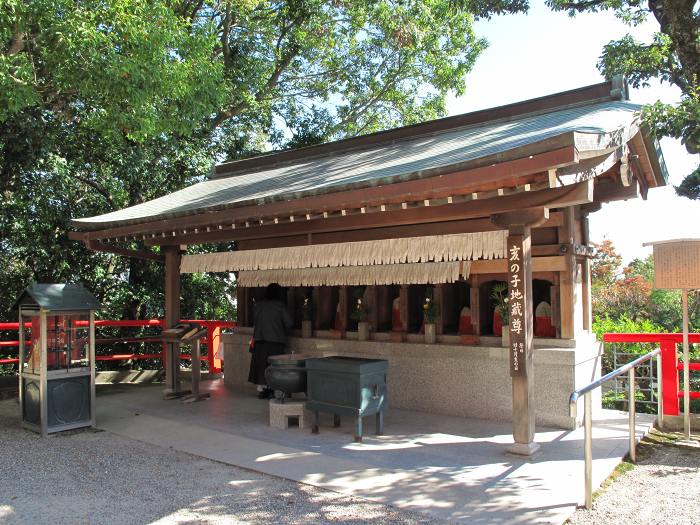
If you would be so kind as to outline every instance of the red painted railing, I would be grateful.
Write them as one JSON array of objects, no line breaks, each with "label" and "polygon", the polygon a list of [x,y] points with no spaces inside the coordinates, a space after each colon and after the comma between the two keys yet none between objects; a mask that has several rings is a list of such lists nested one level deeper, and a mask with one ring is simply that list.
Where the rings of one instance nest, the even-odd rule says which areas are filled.
[{"label": "red painted railing", "polygon": [[[221,372],[221,359],[216,355],[221,339],[221,329],[235,328],[236,323],[232,321],[206,320],[184,320],[181,322],[190,322],[199,324],[207,329],[206,335],[201,341],[207,349],[202,355],[201,359],[207,362],[209,370],[214,373]],[[117,327],[121,328],[130,327],[164,327],[165,321],[161,319],[150,319],[148,320],[99,320],[95,321],[96,330],[102,327]],[[97,361],[139,360],[150,359],[165,359],[165,344],[160,353],[136,354],[104,354],[95,356]],[[139,337],[121,337],[101,338],[96,336],[95,345],[109,345],[117,343],[162,343],[161,337],[155,335]],[[17,331],[19,327],[19,322],[1,322],[0,331]],[[12,340],[8,341],[0,341],[0,348],[7,347],[19,348],[19,340]],[[19,358],[0,358],[0,364],[13,364],[19,362]],[[181,359],[190,359],[190,354],[181,354]],[[31,323],[25,323],[25,329],[31,329]]]},{"label": "red painted railing", "polygon": [[[680,388],[679,371],[683,371],[684,365],[678,359],[677,345],[683,342],[683,334],[673,333],[605,333],[603,340],[608,343],[648,343],[657,344],[661,347],[662,365],[661,377],[663,396],[663,409],[664,415],[680,416],[680,400],[685,395]],[[700,343],[700,333],[691,333],[689,337],[689,343]],[[700,363],[689,363],[689,370],[700,370]],[[690,399],[700,398],[700,392],[690,392]]]}]

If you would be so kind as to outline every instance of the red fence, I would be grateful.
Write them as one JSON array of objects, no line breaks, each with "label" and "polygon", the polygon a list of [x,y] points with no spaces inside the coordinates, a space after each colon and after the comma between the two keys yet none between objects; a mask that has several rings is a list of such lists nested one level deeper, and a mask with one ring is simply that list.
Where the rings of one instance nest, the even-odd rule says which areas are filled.
[{"label": "red fence", "polygon": [[[677,345],[683,342],[683,335],[676,333],[633,333],[629,334],[613,333],[606,333],[603,338],[604,342],[613,343],[658,343],[661,349],[662,363],[661,379],[663,388],[663,414],[676,416],[680,415],[680,400],[685,395],[680,388],[679,372],[684,369],[684,364],[678,360]],[[700,343],[700,333],[689,334],[689,343]],[[700,363],[689,363],[689,370],[700,370]],[[700,398],[700,392],[689,392],[691,399]]]},{"label": "red fence", "polygon": [[[206,346],[201,359],[207,362],[209,370],[214,373],[221,372],[221,359],[216,355],[221,339],[221,330],[235,327],[236,323],[232,321],[206,320],[184,320],[181,322],[192,322],[207,328],[206,336],[200,341]],[[95,321],[96,330],[102,327],[116,327],[120,328],[133,327],[158,327],[162,330],[165,324],[163,319],[151,319],[149,320],[99,320]],[[117,343],[161,343],[161,337],[157,335],[143,336],[102,338],[97,335],[95,341],[96,345],[111,345]],[[144,354],[104,354],[95,356],[97,361],[140,360],[149,359],[165,359],[165,344],[161,352]],[[0,323],[0,331],[19,331],[19,322]],[[18,339],[8,341],[0,341],[0,347],[20,348]],[[19,362],[19,358],[0,358],[0,364],[13,364]],[[181,359],[190,359],[190,354],[181,354]],[[25,329],[31,329],[31,323],[25,323]]]}]

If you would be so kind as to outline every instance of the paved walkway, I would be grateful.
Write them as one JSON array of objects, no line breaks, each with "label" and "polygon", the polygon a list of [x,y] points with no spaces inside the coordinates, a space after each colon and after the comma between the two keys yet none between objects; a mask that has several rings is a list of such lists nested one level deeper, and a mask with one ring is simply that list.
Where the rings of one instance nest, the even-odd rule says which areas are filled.
[{"label": "paved walkway", "polygon": [[[512,439],[509,424],[390,409],[386,416],[384,436],[373,436],[370,424],[363,444],[352,443],[352,426],[349,421],[337,429],[332,428],[330,418],[323,420],[319,436],[302,429],[275,430],[267,426],[267,402],[256,399],[253,392],[231,393],[218,380],[209,384],[213,399],[201,403],[189,404],[161,400],[161,386],[112,387],[98,397],[98,426],[116,434],[346,494],[366,498],[403,509],[420,511],[439,518],[474,523],[561,523],[571,515],[583,497],[583,429],[572,432],[539,428],[536,439],[541,445],[541,452],[531,461],[504,454]],[[594,425],[594,480],[596,487],[609,475],[627,451],[627,421],[626,414],[606,412],[605,418]],[[650,420],[642,417],[638,429],[639,436],[649,427]]]}]

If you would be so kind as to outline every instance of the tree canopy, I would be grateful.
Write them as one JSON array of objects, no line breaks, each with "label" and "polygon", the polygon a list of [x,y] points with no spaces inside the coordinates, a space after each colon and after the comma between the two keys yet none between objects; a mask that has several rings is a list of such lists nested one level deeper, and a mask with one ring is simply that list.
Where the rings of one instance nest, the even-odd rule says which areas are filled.
[{"label": "tree canopy", "polygon": [[[387,0],[266,0],[0,0],[0,215],[0,295],[0,316],[12,318],[7,310],[21,289],[33,280],[47,282],[86,281],[106,306],[103,316],[140,318],[162,315],[162,266],[90,251],[66,238],[70,218],[99,214],[146,201],[204,178],[216,161],[238,158],[267,149],[305,145],[444,116],[446,94],[464,92],[465,76],[487,44],[471,28],[476,18],[526,10],[523,0],[409,0],[398,2]],[[232,283],[228,276],[183,277],[183,316],[232,317]]]},{"label": "tree canopy", "polygon": [[[641,42],[629,34],[607,44],[604,48],[598,66],[607,79],[617,74],[625,74],[633,87],[647,86],[652,78],[678,86],[683,94],[681,102],[675,105],[658,102],[645,108],[643,112],[645,121],[658,136],[665,136],[681,139],[688,152],[695,155],[700,153],[700,10],[695,0],[583,0],[547,0],[547,4],[554,10],[567,12],[572,15],[581,12],[596,12],[609,11],[633,27],[652,16],[660,26],[650,42]],[[700,199],[700,168],[695,168],[676,189],[677,193],[692,199]]]}]

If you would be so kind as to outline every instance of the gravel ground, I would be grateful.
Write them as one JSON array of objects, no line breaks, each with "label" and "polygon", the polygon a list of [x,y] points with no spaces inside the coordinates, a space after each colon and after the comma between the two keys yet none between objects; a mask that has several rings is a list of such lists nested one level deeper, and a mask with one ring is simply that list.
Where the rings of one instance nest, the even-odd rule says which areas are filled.
[{"label": "gravel ground", "polygon": [[147,523],[346,524],[374,523],[431,524],[446,523],[418,513],[414,513],[223,464],[132,440],[109,433],[87,429],[56,434],[42,440],[38,435],[21,429],[19,422],[19,408],[16,400],[0,401],[0,524],[143,524]]},{"label": "gravel ground", "polygon": [[[147,523],[346,524],[377,523],[412,524],[431,524],[447,523],[419,513],[409,512],[197,457],[91,429],[60,433],[44,439],[20,428],[18,403],[13,399],[0,402],[0,524],[143,524]],[[652,434],[638,447],[638,465],[623,464],[618,475],[596,496],[592,510],[579,509],[568,523],[572,525],[665,524],[700,524],[700,449],[689,449],[672,444],[680,435]]]},{"label": "gravel ground", "polygon": [[695,524],[700,523],[700,449],[683,447],[672,443],[682,437],[678,434],[663,434],[654,432],[647,437],[638,448],[637,453],[638,462],[636,466],[624,462],[618,470],[619,475],[608,481],[608,485],[597,496],[594,494],[593,506],[592,510],[579,509],[568,523],[572,525],[617,525],[621,524],[648,525],[672,524],[676,525]]}]

